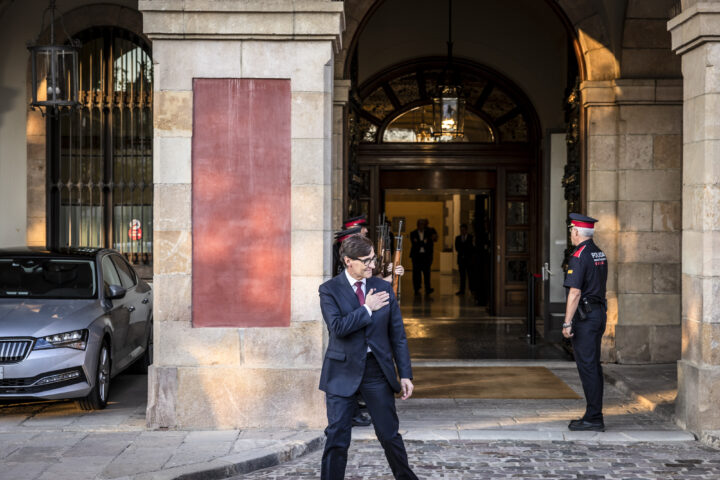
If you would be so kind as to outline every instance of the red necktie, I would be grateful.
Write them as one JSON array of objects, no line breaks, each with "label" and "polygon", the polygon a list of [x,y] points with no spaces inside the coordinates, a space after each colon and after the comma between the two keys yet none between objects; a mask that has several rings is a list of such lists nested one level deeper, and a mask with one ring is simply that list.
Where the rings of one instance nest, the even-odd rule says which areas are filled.
[{"label": "red necktie", "polygon": [[365,296],[362,290],[362,282],[359,281],[355,283],[356,290],[355,292],[361,306],[365,305]]}]

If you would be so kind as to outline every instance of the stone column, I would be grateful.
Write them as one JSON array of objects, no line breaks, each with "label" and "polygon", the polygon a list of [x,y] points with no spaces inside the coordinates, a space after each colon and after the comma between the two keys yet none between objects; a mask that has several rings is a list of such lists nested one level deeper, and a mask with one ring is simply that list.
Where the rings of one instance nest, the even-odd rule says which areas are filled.
[{"label": "stone column", "polygon": [[347,109],[346,107],[349,100],[350,80],[339,79],[335,78],[334,83],[333,116],[333,173],[332,177],[333,181],[333,216],[331,228],[340,228],[343,220],[346,215],[343,207],[344,191],[346,183],[344,177],[345,144],[346,134],[345,130]]},{"label": "stone column", "polygon": [[672,47],[682,58],[684,114],[683,138],[682,293],[682,358],[678,365],[678,398],[676,404],[676,416],[679,424],[695,432],[720,429],[720,410],[717,405],[720,398],[720,336],[720,39],[720,1],[683,2],[684,10],[667,24],[672,36]]},{"label": "stone column", "polygon": [[610,81],[586,81],[581,86],[587,121],[587,210],[589,215],[599,219],[596,235],[597,244],[607,253],[610,265],[608,283],[608,325],[603,346],[603,360],[624,363],[658,363],[675,361],[679,358],[680,308],[679,268],[680,264],[680,175],[681,83],[679,79],[617,79]]},{"label": "stone column", "polygon": [[[155,71],[154,140],[154,324],[155,360],[149,375],[148,425],[153,428],[215,429],[264,427],[319,428],[325,423],[324,401],[317,387],[323,354],[323,322],[316,288],[330,274],[332,199],[332,145],[333,59],[343,27],[343,3],[318,0],[245,0],[210,2],[203,0],[139,0],[139,10],[143,12],[144,31],[152,41]],[[193,78],[290,79],[291,265],[266,265],[262,268],[290,268],[291,283],[289,327],[257,328],[196,328],[193,323],[192,288],[192,201]]]}]

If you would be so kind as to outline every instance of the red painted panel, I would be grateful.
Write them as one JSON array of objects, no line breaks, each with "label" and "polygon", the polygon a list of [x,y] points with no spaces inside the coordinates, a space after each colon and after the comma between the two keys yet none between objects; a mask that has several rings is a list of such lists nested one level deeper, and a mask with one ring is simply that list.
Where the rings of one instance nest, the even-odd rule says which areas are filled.
[{"label": "red painted panel", "polygon": [[193,325],[197,327],[255,327],[288,326],[290,322],[290,261],[291,257],[290,178],[291,145],[290,119],[291,97],[289,80],[267,79],[193,79],[194,101],[192,155],[193,262],[192,281]]}]

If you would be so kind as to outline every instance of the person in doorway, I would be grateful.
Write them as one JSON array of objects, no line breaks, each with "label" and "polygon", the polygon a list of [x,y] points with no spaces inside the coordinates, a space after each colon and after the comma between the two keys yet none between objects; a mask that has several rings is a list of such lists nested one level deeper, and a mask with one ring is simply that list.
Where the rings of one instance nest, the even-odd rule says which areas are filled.
[{"label": "person in doorway", "polygon": [[569,260],[564,285],[568,290],[565,319],[563,326],[563,336],[571,339],[576,363],[586,399],[586,410],[582,418],[570,422],[568,429],[575,431],[605,431],[602,409],[603,397],[603,374],[600,362],[601,342],[606,326],[606,285],[608,273],[608,265],[606,255],[593,243],[594,225],[599,220],[579,214],[572,213],[570,219],[571,243],[576,247]]},{"label": "person in doorway", "polygon": [[[344,478],[348,450],[351,439],[351,421],[355,406],[355,394],[361,391],[372,417],[375,430],[395,479],[417,480],[409,465],[396,411],[394,393],[401,393],[402,401],[410,398],[413,391],[411,361],[401,313],[391,287],[388,283],[372,275],[377,259],[372,242],[365,236],[355,234],[344,240],[340,250],[340,257],[346,268],[343,273],[322,284],[319,288],[321,311],[329,333],[329,341],[322,368],[319,389],[325,392],[328,423],[321,467],[321,480],[340,480]],[[396,376],[396,367],[400,377],[399,383]]]},{"label": "person in doorway", "polygon": [[427,220],[423,219],[418,219],[417,224],[417,228],[410,233],[411,246],[410,255],[413,265],[413,285],[415,294],[419,296],[421,285],[424,279],[425,293],[427,295],[431,294],[434,290],[431,286],[430,277],[430,271],[432,263],[433,255],[434,242],[437,238],[437,233],[427,228],[428,224]]},{"label": "person in doorway", "polygon": [[460,278],[460,284],[459,289],[456,295],[464,295],[465,293],[466,283],[472,259],[474,246],[473,243],[473,236],[468,233],[468,228],[467,224],[462,224],[460,227],[460,234],[455,239],[455,249],[458,255],[457,260],[458,267]]}]

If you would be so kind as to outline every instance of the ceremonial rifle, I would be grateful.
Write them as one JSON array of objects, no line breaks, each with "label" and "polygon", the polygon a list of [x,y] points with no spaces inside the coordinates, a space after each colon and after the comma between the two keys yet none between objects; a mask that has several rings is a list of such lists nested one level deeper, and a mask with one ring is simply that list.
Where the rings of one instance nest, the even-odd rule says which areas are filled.
[{"label": "ceremonial rifle", "polygon": [[402,241],[403,220],[399,220],[398,233],[395,238],[396,244],[395,254],[393,263],[392,274],[392,282],[393,290],[395,294],[397,300],[400,301],[400,276],[395,273],[395,270],[398,265],[401,265],[402,259]]}]

